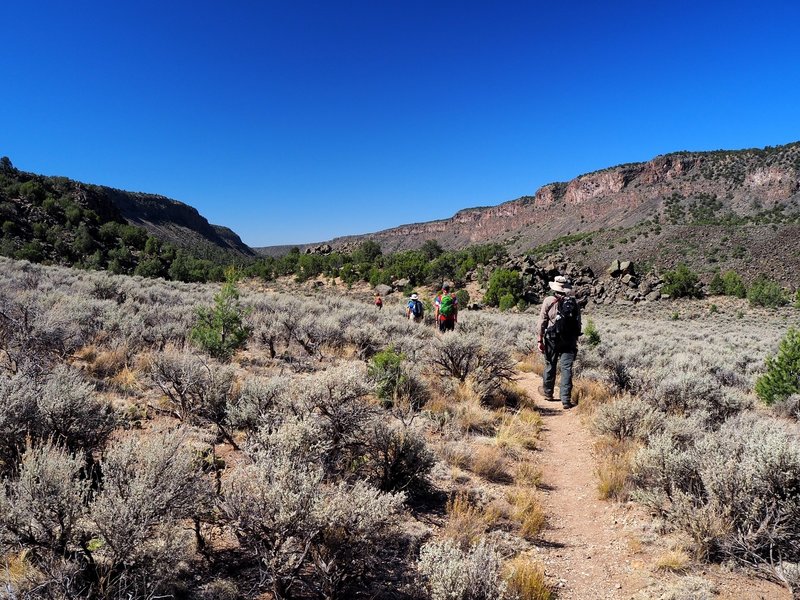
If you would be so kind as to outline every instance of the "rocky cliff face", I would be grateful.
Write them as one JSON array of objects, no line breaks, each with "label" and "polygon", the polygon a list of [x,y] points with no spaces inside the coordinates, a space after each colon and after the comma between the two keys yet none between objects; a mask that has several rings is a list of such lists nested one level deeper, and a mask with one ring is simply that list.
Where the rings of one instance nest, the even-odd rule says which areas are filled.
[{"label": "rocky cliff face", "polygon": [[[773,224],[772,230],[797,228],[800,218],[800,142],[774,148],[696,153],[681,152],[657,157],[647,162],[619,166],[580,176],[569,182],[544,185],[532,196],[524,197],[495,206],[461,210],[449,219],[406,225],[366,235],[338,238],[330,242],[335,248],[350,247],[367,238],[378,241],[386,252],[420,247],[427,239],[435,239],[445,248],[461,248],[475,243],[506,242],[512,252],[524,252],[568,236],[596,234],[600,237],[611,230],[644,228],[657,224],[657,235],[669,237],[671,232],[685,237],[687,226],[729,226],[742,228]],[[692,230],[687,237],[704,233]],[[613,235],[605,235],[614,244]]]}]

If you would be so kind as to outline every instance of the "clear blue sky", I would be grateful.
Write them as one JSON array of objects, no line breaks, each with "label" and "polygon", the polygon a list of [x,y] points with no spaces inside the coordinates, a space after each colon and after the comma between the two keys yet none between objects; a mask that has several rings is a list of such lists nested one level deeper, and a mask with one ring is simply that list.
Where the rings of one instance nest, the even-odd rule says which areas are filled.
[{"label": "clear blue sky", "polygon": [[795,1],[627,2],[345,1],[51,1],[3,2],[3,50],[0,54],[0,151],[20,169],[131,190],[163,194],[195,206],[210,222],[230,226],[251,246],[318,241],[345,234],[368,232],[410,222],[447,217],[461,208],[498,203],[535,192],[541,185],[620,163],[646,160],[673,150],[745,149],[800,140],[800,3]]}]

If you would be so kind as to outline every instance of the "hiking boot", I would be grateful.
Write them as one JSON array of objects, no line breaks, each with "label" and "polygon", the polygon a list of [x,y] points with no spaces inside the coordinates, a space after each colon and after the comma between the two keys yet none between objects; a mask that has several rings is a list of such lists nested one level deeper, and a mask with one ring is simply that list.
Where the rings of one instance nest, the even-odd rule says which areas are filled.
[{"label": "hiking boot", "polygon": [[540,385],[537,391],[543,396],[546,401],[555,401],[555,399],[553,396],[553,392],[548,393],[542,388],[544,387]]},{"label": "hiking boot", "polygon": [[575,405],[568,401],[566,402],[562,402],[562,406],[564,410],[568,410],[574,407]]}]

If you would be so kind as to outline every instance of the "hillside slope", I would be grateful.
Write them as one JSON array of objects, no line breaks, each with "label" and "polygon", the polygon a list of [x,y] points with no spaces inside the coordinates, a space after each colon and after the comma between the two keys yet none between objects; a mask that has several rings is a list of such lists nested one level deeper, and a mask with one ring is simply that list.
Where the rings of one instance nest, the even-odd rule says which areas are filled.
[{"label": "hillside slope", "polygon": [[349,248],[367,238],[378,242],[385,252],[417,248],[430,239],[436,239],[444,248],[459,248],[488,241],[506,243],[512,253],[562,250],[598,269],[614,257],[628,255],[641,262],[666,266],[683,259],[702,271],[726,268],[777,270],[779,279],[797,280],[800,275],[800,142],[782,146],[733,151],[681,152],[660,156],[646,162],[622,165],[579,176],[570,182],[545,185],[534,194],[495,206],[461,210],[449,219],[405,225],[370,234],[337,238],[329,242],[334,248]]},{"label": "hillside slope", "polygon": [[[44,259],[72,263],[100,244],[99,228],[108,223],[126,224],[141,228],[148,234],[160,240],[200,255],[230,254],[236,256],[253,256],[254,252],[230,229],[211,224],[194,208],[181,202],[157,195],[126,191],[83,183],[63,177],[52,177],[23,172],[15,168],[6,157],[0,165],[0,219],[3,224],[3,244],[8,255],[27,247],[35,247],[34,255],[43,255]],[[92,238],[84,243],[80,237]],[[70,249],[67,257],[64,252],[65,247]]]}]

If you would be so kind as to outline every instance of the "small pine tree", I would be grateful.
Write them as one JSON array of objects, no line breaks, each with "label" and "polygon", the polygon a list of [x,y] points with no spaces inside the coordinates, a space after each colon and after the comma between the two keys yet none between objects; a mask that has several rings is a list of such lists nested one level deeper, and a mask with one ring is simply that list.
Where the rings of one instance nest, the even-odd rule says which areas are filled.
[{"label": "small pine tree", "polygon": [[599,345],[601,341],[600,335],[597,329],[596,325],[592,319],[587,319],[586,325],[584,327],[584,338],[588,345],[593,347]]},{"label": "small pine tree", "polygon": [[777,356],[766,358],[766,373],[757,379],[755,389],[756,393],[763,402],[768,405],[784,400],[791,395],[800,393],[800,330],[791,327],[780,344]]},{"label": "small pine tree", "polygon": [[239,302],[239,293],[236,283],[239,277],[238,271],[231,267],[225,271],[226,280],[219,293],[214,296],[214,307],[210,309],[203,307],[197,308],[197,321],[190,334],[190,339],[197,344],[212,357],[222,360],[228,360],[236,350],[241,348],[245,345],[250,332],[248,328],[243,324],[244,309]]}]

